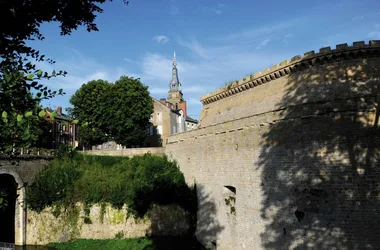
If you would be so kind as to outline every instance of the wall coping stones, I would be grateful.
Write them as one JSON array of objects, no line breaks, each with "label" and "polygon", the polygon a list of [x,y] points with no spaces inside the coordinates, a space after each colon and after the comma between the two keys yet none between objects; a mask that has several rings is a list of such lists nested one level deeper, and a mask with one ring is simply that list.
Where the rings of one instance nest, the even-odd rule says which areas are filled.
[{"label": "wall coping stones", "polygon": [[336,49],[331,49],[331,47],[326,47],[320,48],[318,53],[311,51],[304,53],[303,57],[299,55],[292,57],[290,61],[286,60],[262,71],[254,73],[239,80],[237,80],[223,87],[201,97],[201,101],[204,106],[211,103],[250,89],[273,80],[289,75],[292,71],[304,69],[306,67],[296,67],[302,64],[312,66],[321,64],[325,64],[336,59],[336,57],[344,54],[348,56],[347,59],[357,54],[351,52],[363,52],[361,56],[366,57],[366,52],[376,51],[380,51],[380,40],[372,40],[367,44],[363,41],[355,41],[352,46],[348,46],[347,43],[336,45]]}]

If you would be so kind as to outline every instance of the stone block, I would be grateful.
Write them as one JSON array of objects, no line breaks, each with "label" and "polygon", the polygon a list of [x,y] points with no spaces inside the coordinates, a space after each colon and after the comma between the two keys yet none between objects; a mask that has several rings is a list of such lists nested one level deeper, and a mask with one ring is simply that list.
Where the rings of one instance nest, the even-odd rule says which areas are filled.
[{"label": "stone block", "polygon": [[347,49],[348,48],[348,44],[346,43],[342,44],[340,44],[336,45],[336,49],[338,50]]},{"label": "stone block", "polygon": [[380,40],[370,40],[369,43],[370,46],[380,46]]},{"label": "stone block", "polygon": [[327,53],[331,52],[331,48],[329,47],[322,47],[324,48],[320,48],[319,52],[322,53]]},{"label": "stone block", "polygon": [[313,51],[311,51],[304,53],[304,58],[310,57],[315,55],[314,49]]},{"label": "stone block", "polygon": [[295,55],[297,56],[292,57],[291,62],[293,62],[301,60],[303,58],[299,55]]},{"label": "stone block", "polygon": [[365,46],[365,42],[363,41],[358,41],[353,43],[353,47],[356,48],[364,47]]}]

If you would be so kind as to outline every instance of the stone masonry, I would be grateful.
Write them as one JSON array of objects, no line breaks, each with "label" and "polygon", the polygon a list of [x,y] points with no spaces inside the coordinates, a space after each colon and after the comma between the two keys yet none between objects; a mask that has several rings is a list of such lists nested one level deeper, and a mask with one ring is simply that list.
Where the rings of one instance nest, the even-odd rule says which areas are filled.
[{"label": "stone masonry", "polygon": [[177,161],[188,182],[197,184],[199,204],[197,236],[205,245],[221,249],[379,249],[380,211],[379,131],[380,51],[380,41],[370,41],[368,45],[357,41],[351,47],[346,44],[337,45],[335,49],[321,48],[319,52],[312,51],[283,62],[270,68],[246,77],[202,97],[203,108],[200,119],[199,129],[171,136],[168,140],[166,154]]}]

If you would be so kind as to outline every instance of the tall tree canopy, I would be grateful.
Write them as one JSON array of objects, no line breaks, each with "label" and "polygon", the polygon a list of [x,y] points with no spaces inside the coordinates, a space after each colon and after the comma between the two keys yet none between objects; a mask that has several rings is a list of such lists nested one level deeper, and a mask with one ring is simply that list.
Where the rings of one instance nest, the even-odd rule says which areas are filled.
[{"label": "tall tree canopy", "polygon": [[58,94],[63,94],[63,90],[53,91],[39,81],[66,74],[64,71],[43,72],[37,69],[35,63],[45,61],[55,63],[52,59],[47,59],[36,50],[25,43],[30,40],[43,40],[44,38],[40,31],[40,25],[45,22],[55,21],[60,24],[61,35],[70,35],[72,30],[84,25],[89,32],[99,30],[94,22],[97,14],[103,12],[99,5],[111,0],[67,0],[63,1],[57,0],[1,0],[0,5],[0,108],[1,113],[0,126],[0,152],[8,152],[21,145],[27,146],[36,141],[36,136],[31,136],[30,132],[35,130],[32,120],[46,115],[37,108],[41,100],[51,98]]},{"label": "tall tree canopy", "polygon": [[108,138],[106,131],[106,127],[103,119],[105,110],[105,102],[107,93],[111,87],[111,83],[103,80],[92,80],[87,83],[82,85],[70,99],[70,103],[75,107],[70,109],[70,113],[80,121],[80,125],[79,136],[81,144],[87,145],[91,145],[98,144],[105,142]]},{"label": "tall tree canopy", "polygon": [[70,101],[73,106],[71,113],[81,122],[80,133],[80,139],[82,144],[96,144],[104,141],[110,139],[114,140],[118,143],[128,147],[138,145],[144,145],[147,134],[147,128],[149,124],[149,120],[153,111],[153,105],[152,100],[149,94],[148,87],[143,85],[140,80],[131,77],[123,76],[113,84],[101,80],[91,81],[84,85],[71,97]]}]

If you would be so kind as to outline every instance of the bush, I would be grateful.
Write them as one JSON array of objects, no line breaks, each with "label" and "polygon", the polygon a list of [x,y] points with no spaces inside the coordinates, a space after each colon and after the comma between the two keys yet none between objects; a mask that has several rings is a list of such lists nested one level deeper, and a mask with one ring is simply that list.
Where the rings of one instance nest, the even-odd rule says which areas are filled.
[{"label": "bush", "polygon": [[108,202],[119,209],[126,203],[129,212],[138,217],[143,217],[153,203],[162,204],[179,204],[185,209],[192,212],[196,210],[196,205],[197,201],[194,191],[186,185],[185,180],[176,163],[170,161],[165,157],[161,157],[145,154],[146,155],[130,158],[77,155],[73,159],[63,158],[52,161],[36,178],[34,183],[28,188],[27,197],[27,201],[31,209],[36,211],[40,211],[48,206],[73,204],[78,201],[86,204],[103,203]]}]

